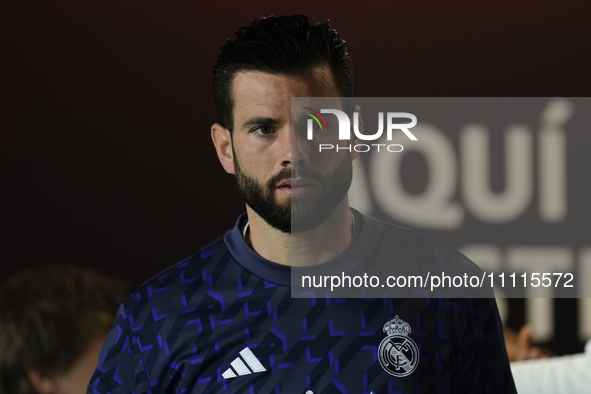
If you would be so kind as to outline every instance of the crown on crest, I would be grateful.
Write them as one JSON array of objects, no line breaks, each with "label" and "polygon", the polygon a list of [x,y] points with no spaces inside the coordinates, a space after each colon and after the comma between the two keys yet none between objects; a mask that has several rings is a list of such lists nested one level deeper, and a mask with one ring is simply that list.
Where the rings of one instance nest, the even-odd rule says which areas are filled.
[{"label": "crown on crest", "polygon": [[383,332],[387,332],[388,336],[393,335],[399,335],[408,336],[412,331],[410,325],[401,319],[396,315],[393,319],[384,324],[383,328]]}]

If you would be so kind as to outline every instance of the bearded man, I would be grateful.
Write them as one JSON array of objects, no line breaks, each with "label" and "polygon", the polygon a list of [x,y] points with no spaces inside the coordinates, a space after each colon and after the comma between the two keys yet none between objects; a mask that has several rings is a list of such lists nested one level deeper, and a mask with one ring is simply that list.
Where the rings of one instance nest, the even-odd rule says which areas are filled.
[{"label": "bearded man", "polygon": [[[292,97],[333,98],[331,106],[346,113],[359,112],[344,99],[353,95],[352,64],[344,42],[327,21],[315,23],[302,15],[262,18],[243,28],[222,49],[214,69],[214,101],[219,120],[210,131],[222,167],[236,178],[239,192],[246,204],[246,213],[239,217],[234,228],[198,252],[146,282],[121,308],[112,333],[104,345],[99,366],[89,385],[89,393],[280,393],[285,394],[427,392],[452,393],[515,392],[494,299],[347,298],[298,298],[291,295],[291,271],[295,256],[303,265],[324,266],[348,260],[353,253],[360,263],[383,255],[398,264],[412,264],[413,252],[407,253],[408,261],[398,261],[388,246],[396,242],[398,249],[427,251],[472,265],[465,257],[417,234],[367,217],[350,208],[347,195],[352,175],[352,162],[359,153],[345,149],[323,156],[299,129],[303,117],[293,117]],[[319,140],[337,140],[327,129],[317,130]]]}]

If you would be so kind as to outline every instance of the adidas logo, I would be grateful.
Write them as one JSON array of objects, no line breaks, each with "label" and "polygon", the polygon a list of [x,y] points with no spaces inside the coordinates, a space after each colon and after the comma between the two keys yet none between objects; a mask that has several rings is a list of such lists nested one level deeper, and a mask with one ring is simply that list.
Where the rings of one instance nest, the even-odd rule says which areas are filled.
[{"label": "adidas logo", "polygon": [[267,371],[248,347],[239,352],[240,356],[235,359],[231,362],[231,368],[229,368],[221,375],[226,379],[230,379],[239,376],[247,375]]}]

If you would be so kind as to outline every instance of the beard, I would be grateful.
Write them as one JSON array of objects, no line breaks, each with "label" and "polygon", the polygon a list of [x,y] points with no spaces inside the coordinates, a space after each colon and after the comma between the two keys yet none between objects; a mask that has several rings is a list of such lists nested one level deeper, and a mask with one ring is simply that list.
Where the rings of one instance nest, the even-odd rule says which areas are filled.
[{"label": "beard", "polygon": [[289,201],[279,202],[276,197],[277,185],[284,180],[292,178],[292,168],[285,168],[266,182],[261,183],[253,177],[243,172],[240,167],[235,152],[233,152],[235,173],[239,194],[252,209],[271,226],[285,233],[296,233],[314,229],[326,221],[346,195],[352,182],[352,159],[348,152],[329,175],[325,176],[307,167],[293,167],[293,176],[306,178],[315,181],[317,185],[311,193],[306,193],[301,196],[291,196]]}]

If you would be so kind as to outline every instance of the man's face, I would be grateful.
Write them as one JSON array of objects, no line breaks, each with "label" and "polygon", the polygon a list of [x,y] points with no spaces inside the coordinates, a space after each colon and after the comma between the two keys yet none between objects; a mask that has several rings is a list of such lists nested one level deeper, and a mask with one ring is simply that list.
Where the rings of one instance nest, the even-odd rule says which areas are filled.
[{"label": "man's face", "polygon": [[[278,75],[260,72],[240,72],[233,81],[234,114],[234,126],[232,142],[234,169],[239,191],[246,203],[270,225],[285,233],[305,231],[315,228],[326,220],[346,195],[351,183],[352,173],[351,155],[347,150],[336,153],[320,152],[305,139],[305,131],[294,125],[301,124],[300,119],[291,119],[291,97],[338,97],[339,93],[330,70],[327,66],[317,66],[297,75]],[[331,138],[324,135],[324,142]],[[330,108],[337,108],[333,102]]]}]

